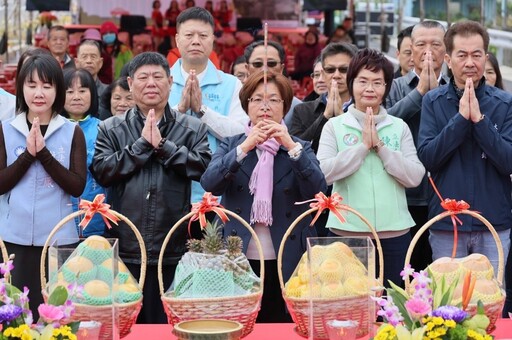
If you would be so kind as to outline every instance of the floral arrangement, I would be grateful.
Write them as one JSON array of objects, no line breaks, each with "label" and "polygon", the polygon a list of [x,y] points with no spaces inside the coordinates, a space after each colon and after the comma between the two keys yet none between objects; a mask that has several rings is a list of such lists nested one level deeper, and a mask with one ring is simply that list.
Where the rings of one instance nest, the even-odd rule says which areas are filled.
[{"label": "floral arrangement", "polygon": [[46,26],[49,28],[51,27],[53,22],[57,20],[57,17],[50,12],[48,11],[44,11],[40,13],[39,18],[39,22],[41,26]]},{"label": "floral arrangement", "polygon": [[462,294],[462,302],[457,306],[448,304],[452,299],[457,280],[448,285],[443,277],[440,282],[433,282],[428,271],[415,272],[408,264],[401,273],[403,280],[413,278],[413,286],[409,292],[389,281],[391,288],[386,289],[387,297],[374,298],[380,307],[378,313],[386,322],[380,326],[374,339],[379,340],[439,339],[444,340],[481,340],[494,339],[485,332],[490,322],[484,311],[483,304],[478,301],[478,313],[472,317],[465,311],[471,298],[475,280],[471,272],[465,273]]},{"label": "floral arrangement", "polygon": [[48,302],[42,304],[37,308],[41,318],[37,323],[33,323],[33,316],[31,310],[29,309],[28,288],[24,287],[23,292],[19,289],[11,284],[10,277],[10,272],[14,269],[13,262],[14,257],[12,254],[7,262],[0,264],[0,273],[4,276],[0,280],[0,340],[7,340],[17,339],[28,340],[76,340],[77,338],[75,334],[78,330],[79,322],[66,322],[74,312],[74,306],[67,296],[74,295],[81,296],[81,287],[74,285],[67,287],[59,286],[55,288],[49,297]]}]

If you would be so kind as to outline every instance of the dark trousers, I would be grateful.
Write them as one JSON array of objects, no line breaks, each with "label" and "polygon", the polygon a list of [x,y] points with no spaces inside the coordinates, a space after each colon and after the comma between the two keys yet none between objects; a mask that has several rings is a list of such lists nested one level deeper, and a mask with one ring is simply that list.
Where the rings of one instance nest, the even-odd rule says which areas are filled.
[{"label": "dark trousers", "polygon": [[[400,273],[404,268],[406,253],[411,240],[410,233],[403,234],[405,235],[392,238],[384,239],[379,239],[382,247],[384,260],[384,286],[389,287],[388,279],[399,286],[403,287],[404,283],[400,275]],[[376,271],[375,275],[378,279],[380,264],[378,260],[378,253],[376,248]],[[376,245],[375,240],[374,243]]]},{"label": "dark trousers", "polygon": [[[166,315],[162,304],[158,281],[158,269],[157,265],[148,265],[146,269],[145,283],[143,289],[143,298],[142,307],[137,319],[137,323],[144,324],[164,324],[168,323]],[[168,289],[172,282],[176,268],[176,265],[164,265],[162,269],[163,278],[164,294]],[[126,263],[127,268],[138,282],[140,275],[140,265]]]},{"label": "dark trousers", "polygon": [[[418,271],[425,269],[428,265],[432,263],[432,250],[428,239],[429,235],[428,231],[422,234],[415,246],[412,254],[410,263],[413,268]],[[415,236],[418,231],[422,226],[428,222],[428,206],[409,206],[409,211],[411,215],[414,220],[416,225],[410,229],[411,238]]]},{"label": "dark trousers", "polygon": [[[41,292],[41,287],[40,272],[41,268],[40,263],[42,251],[43,247],[35,246],[24,246],[5,242],[8,254],[15,254],[15,258],[13,263],[15,268],[11,273],[12,284],[18,288],[23,292],[25,285],[29,290],[29,306],[33,313],[34,322],[37,322],[39,318],[38,309],[39,305],[44,302]],[[46,263],[46,280],[48,280],[48,267]]]},{"label": "dark trousers", "polygon": [[[259,323],[287,323],[292,322],[291,317],[286,308],[285,302],[282,296],[277,271],[277,260],[264,260],[265,269],[264,286],[261,307],[256,322]],[[260,276],[260,261],[256,260],[249,260],[251,266],[256,275]]]}]

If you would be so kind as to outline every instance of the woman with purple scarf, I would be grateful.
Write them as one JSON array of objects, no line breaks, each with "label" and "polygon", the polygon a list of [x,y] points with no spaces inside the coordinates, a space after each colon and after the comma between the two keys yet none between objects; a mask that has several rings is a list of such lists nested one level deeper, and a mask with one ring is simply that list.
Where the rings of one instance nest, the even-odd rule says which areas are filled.
[{"label": "woman with purple scarf", "polygon": [[[261,243],[265,260],[265,276],[262,303],[257,322],[291,322],[291,318],[286,310],[280,289],[277,272],[277,255],[280,243],[289,225],[301,214],[309,208],[308,204],[296,205],[295,202],[311,199],[320,191],[325,192],[327,188],[325,180],[316,157],[310,143],[290,136],[283,121],[284,114],[289,110],[293,97],[293,91],[288,79],[280,74],[267,73],[267,83],[263,71],[250,75],[239,94],[243,109],[248,113],[250,121],[244,134],[225,138],[215,153],[209,166],[200,181],[204,189],[216,195],[222,195],[222,205],[248,221],[255,231]],[[315,227],[310,227],[311,217],[303,219],[288,238],[285,245],[282,269],[284,280],[288,280],[306,249],[306,238],[316,236]],[[224,227],[224,236],[237,235],[242,238],[244,250],[256,274],[260,273],[259,253],[249,231],[232,218]]]}]

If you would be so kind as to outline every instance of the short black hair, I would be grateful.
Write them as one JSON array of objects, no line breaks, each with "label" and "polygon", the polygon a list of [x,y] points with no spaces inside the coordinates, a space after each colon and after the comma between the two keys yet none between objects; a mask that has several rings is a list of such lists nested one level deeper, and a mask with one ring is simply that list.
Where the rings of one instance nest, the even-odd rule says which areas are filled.
[{"label": "short black hair", "polygon": [[397,36],[397,48],[399,52],[403,41],[404,38],[409,37],[410,39],[414,25],[412,25],[407,27],[401,31],[399,33]]},{"label": "short black hair", "polygon": [[176,25],[178,32],[182,23],[183,23],[189,20],[198,20],[207,23],[214,29],[215,27],[214,23],[214,19],[212,15],[209,11],[204,8],[200,7],[191,7],[181,11],[176,20]]},{"label": "short black hair", "polygon": [[52,105],[52,115],[54,116],[60,113],[63,109],[65,102],[66,90],[64,86],[63,72],[56,58],[49,54],[38,54],[28,58],[23,64],[16,80],[16,111],[19,113],[24,112],[28,112],[29,108],[24,95],[24,85],[26,81],[32,81],[35,73],[41,81],[48,83],[55,87],[56,95],[54,102]]},{"label": "short black hair", "polygon": [[143,52],[134,57],[130,62],[128,73],[131,78],[133,78],[136,71],[141,67],[147,65],[158,65],[163,67],[167,75],[170,76],[170,71],[169,64],[165,57],[161,54],[157,52]]},{"label": "short black hair", "polygon": [[231,74],[234,74],[234,69],[236,65],[247,63],[247,62],[244,56],[242,55],[240,56],[238,56],[232,64],[231,67]]},{"label": "short black hair", "polygon": [[[247,62],[249,62],[251,56],[255,48],[259,46],[264,46],[264,42],[263,40],[259,40],[253,42],[245,48],[244,52],[244,56]],[[267,45],[272,47],[276,49],[277,50],[279,55],[280,63],[284,63],[285,61],[286,56],[285,51],[282,45],[278,42],[272,40],[268,40]]]},{"label": "short black hair", "polygon": [[334,43],[330,43],[323,49],[322,50],[320,56],[321,57],[322,65],[324,64],[326,58],[335,55],[341,54],[345,54],[351,57],[351,58],[354,57],[357,51],[357,47],[352,44],[347,43],[333,42]]},{"label": "short black hair", "polygon": [[[89,115],[93,117],[98,117],[99,105],[98,95],[95,81],[91,74],[87,70],[83,69],[69,69],[64,71],[64,85],[66,90],[72,87],[73,83],[76,79],[80,80],[80,83],[82,87],[88,88],[91,96],[89,109],[85,112],[83,118]],[[64,117],[68,118],[70,117],[68,113],[64,108],[61,113]]]}]

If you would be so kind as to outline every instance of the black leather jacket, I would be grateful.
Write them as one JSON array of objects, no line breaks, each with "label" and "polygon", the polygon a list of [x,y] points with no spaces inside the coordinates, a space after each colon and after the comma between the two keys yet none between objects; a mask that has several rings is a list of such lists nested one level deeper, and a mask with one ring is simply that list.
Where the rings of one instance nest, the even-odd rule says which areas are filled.
[{"label": "black leather jacket", "polygon": [[[145,122],[137,108],[130,109],[124,115],[112,117],[100,123],[95,149],[95,154],[90,169],[97,182],[101,185],[109,188],[108,200],[112,209],[126,216],[137,226],[144,240],[147,251],[148,265],[156,265],[163,241],[171,227],[190,210],[191,180],[199,180],[211,160],[211,152],[207,142],[207,127],[196,118],[178,113],[167,106],[163,117],[158,125],[162,137],[167,139],[157,153],[152,145],[140,136]],[[140,247],[134,234],[124,222],[106,232],[107,237],[119,238],[119,254],[126,263],[140,263]],[[167,246],[163,264],[176,263],[186,250],[187,226],[178,229]]]}]

